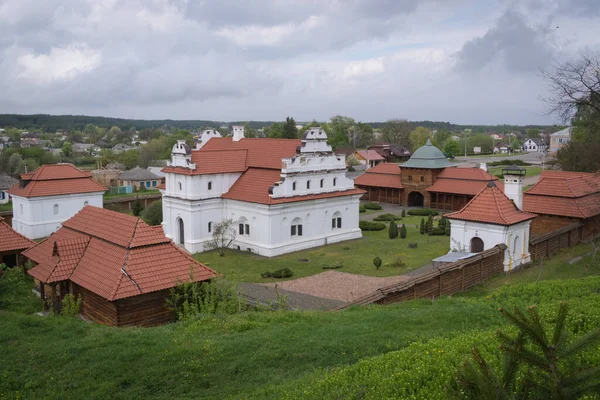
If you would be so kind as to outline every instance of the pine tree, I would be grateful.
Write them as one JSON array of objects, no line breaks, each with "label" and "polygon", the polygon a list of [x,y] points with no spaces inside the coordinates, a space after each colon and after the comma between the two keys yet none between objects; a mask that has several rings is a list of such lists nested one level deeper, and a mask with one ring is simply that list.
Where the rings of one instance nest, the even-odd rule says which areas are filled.
[{"label": "pine tree", "polygon": [[600,343],[600,329],[593,330],[573,341],[569,342],[569,333],[566,327],[568,305],[564,302],[560,305],[552,336],[548,336],[535,306],[529,307],[526,313],[515,307],[513,314],[500,308],[501,313],[519,330],[515,338],[501,331],[497,332],[503,359],[501,370],[496,372],[485,360],[476,348],[472,350],[474,361],[467,361],[462,364],[451,389],[457,397],[471,399],[487,398],[492,399],[520,399],[524,398],[557,399],[575,399],[600,392],[600,368],[584,369],[577,365],[581,358],[580,353]]},{"label": "pine tree", "polygon": [[445,231],[446,219],[446,218],[442,216],[438,222],[438,228]]},{"label": "pine tree", "polygon": [[424,218],[421,219],[420,228],[420,234],[424,234],[426,230],[425,226],[425,222]]},{"label": "pine tree", "polygon": [[433,217],[430,215],[428,218],[427,222],[426,227],[427,234],[431,236],[433,232]]},{"label": "pine tree", "polygon": [[394,219],[391,219],[389,227],[389,238],[392,239],[396,238],[398,235],[398,229]]},{"label": "pine tree", "polygon": [[137,196],[132,206],[132,212],[134,216],[140,216],[144,208],[143,207],[138,197],[137,199]]},{"label": "pine tree", "polygon": [[406,213],[405,209],[403,209],[401,215],[403,218],[406,216]]},{"label": "pine tree", "polygon": [[402,224],[400,231],[400,237],[403,239],[405,239],[407,234],[406,225],[404,224]]},{"label": "pine tree", "polygon": [[449,220],[447,219],[446,218],[445,230],[445,234],[446,236],[450,236],[451,234],[451,224]]}]

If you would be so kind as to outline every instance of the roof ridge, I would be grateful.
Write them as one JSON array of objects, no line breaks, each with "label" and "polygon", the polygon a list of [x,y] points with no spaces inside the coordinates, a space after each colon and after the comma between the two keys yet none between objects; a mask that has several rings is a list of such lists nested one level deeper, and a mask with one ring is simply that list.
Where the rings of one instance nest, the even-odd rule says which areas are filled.
[{"label": "roof ridge", "polygon": [[[76,268],[78,267],[81,260],[85,254],[86,251],[91,241],[91,237],[89,236],[85,239],[87,239],[85,246],[80,256],[72,270],[67,279],[70,279]],[[75,238],[78,239],[82,239],[80,238]]]},{"label": "roof ridge", "polygon": [[131,253],[131,245],[134,240],[140,218],[138,217],[135,224],[133,233],[129,243],[126,248],[126,253],[124,261],[122,266],[120,270],[122,272],[121,276],[116,285],[110,297],[111,300],[113,300],[119,288],[123,278],[123,276],[127,276],[130,280],[137,288],[142,295],[142,290],[132,277],[127,273],[126,268],[130,253]]}]

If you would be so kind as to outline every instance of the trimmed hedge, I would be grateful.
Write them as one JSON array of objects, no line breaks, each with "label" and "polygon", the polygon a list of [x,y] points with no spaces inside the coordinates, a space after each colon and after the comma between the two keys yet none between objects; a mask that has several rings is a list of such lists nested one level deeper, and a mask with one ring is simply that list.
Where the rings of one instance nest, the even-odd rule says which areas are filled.
[{"label": "trimmed hedge", "polygon": [[369,202],[370,203],[366,203],[363,205],[365,209],[374,210],[380,210],[384,208],[380,205],[375,203]]},{"label": "trimmed hedge", "polygon": [[424,208],[422,209],[416,209],[410,210],[408,211],[408,215],[417,216],[436,216],[440,213],[436,210]]},{"label": "trimmed hedge", "polygon": [[380,231],[385,229],[387,224],[379,222],[363,221],[359,221],[359,226],[361,230],[366,231]]},{"label": "trimmed hedge", "polygon": [[266,271],[260,275],[264,278],[287,278],[292,276],[293,274],[292,270],[288,268],[283,268],[272,272]]},{"label": "trimmed hedge", "polygon": [[363,213],[366,212],[366,208],[362,205],[359,205],[359,213]]},{"label": "trimmed hedge", "polygon": [[512,165],[525,166],[529,166],[533,164],[518,159],[514,160],[505,159],[503,160],[491,162],[486,165],[491,166],[505,166]]},{"label": "trimmed hedge", "polygon": [[375,221],[383,221],[387,222],[392,220],[396,220],[397,221],[402,219],[403,218],[399,215],[396,215],[388,213],[384,214],[381,214],[372,219]]}]

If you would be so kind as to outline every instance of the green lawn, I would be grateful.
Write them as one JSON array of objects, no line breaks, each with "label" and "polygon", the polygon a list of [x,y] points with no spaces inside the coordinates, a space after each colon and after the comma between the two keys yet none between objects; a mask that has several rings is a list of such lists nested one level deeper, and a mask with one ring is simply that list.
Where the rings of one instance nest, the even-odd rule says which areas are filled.
[{"label": "green lawn", "polygon": [[104,195],[104,200],[111,200],[116,198],[133,197],[139,196],[141,197],[149,195],[160,195],[160,191],[156,189],[151,189],[153,190],[148,190],[138,191],[131,193],[112,193],[106,192]]},{"label": "green lawn", "polygon": [[[498,347],[492,332],[505,325],[496,308],[538,304],[545,319],[553,315],[559,300],[567,299],[572,307],[568,325],[569,331],[579,335],[600,324],[600,297],[597,293],[600,278],[589,276],[585,279],[565,281],[544,281],[523,286],[505,287],[482,292],[477,288],[469,292],[470,296],[406,302],[387,306],[354,307],[343,312],[248,312],[234,316],[207,316],[191,321],[154,328],[112,328],[61,317],[40,317],[32,314],[40,304],[30,292],[32,282],[0,281],[0,398],[78,398],[119,399],[140,398],[157,399],[188,398],[220,399],[235,398],[315,398],[408,398],[421,399],[444,398],[443,390],[455,372],[456,364],[469,354],[471,346],[479,345],[492,352]],[[581,246],[546,262],[546,270],[558,272],[569,268],[565,261],[573,255],[586,253],[587,249]],[[511,275],[516,283],[530,280],[528,271]],[[583,357],[598,362],[599,349],[590,349]]]},{"label": "green lawn", "polygon": [[5,211],[12,211],[12,201],[7,202],[9,203],[4,204],[0,204],[0,212]]},{"label": "green lawn", "polygon": [[[520,167],[526,169],[526,177],[540,175],[543,169],[539,166],[522,166]],[[492,167],[488,168],[488,172],[492,175],[496,176],[500,176],[502,173],[502,169],[505,167],[499,166],[495,166],[497,167]]]},{"label": "green lawn", "polygon": [[[224,257],[220,257],[217,253],[213,251],[196,254],[195,258],[221,273],[236,280],[247,282],[268,282],[279,281],[276,279],[264,279],[259,275],[266,271],[273,271],[284,268],[290,268],[295,275],[290,279],[312,275],[324,272],[323,266],[342,262],[343,266],[338,271],[381,277],[400,275],[429,263],[432,259],[447,253],[449,249],[449,237],[421,235],[417,226],[422,218],[406,216],[401,222],[407,224],[407,239],[397,238],[393,240],[389,239],[387,229],[375,232],[363,232],[363,238],[356,240],[333,244],[270,258],[263,257],[244,252],[228,251]],[[382,267],[377,271],[373,265],[372,261],[378,255],[383,261]],[[405,262],[406,266],[402,268],[390,266],[399,256]],[[409,249],[407,244],[412,242],[418,243],[418,247],[414,249]],[[308,259],[310,262],[301,262],[300,259]]]}]

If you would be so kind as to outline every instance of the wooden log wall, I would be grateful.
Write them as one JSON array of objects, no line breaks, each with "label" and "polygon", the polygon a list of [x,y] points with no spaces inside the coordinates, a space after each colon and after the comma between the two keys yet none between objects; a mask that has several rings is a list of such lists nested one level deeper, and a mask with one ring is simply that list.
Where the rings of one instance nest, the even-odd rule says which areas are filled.
[{"label": "wooden log wall", "polygon": [[550,258],[564,248],[569,248],[578,244],[583,240],[583,224],[579,223],[574,223],[537,237],[530,240],[530,252],[532,261],[538,260],[542,258]]},{"label": "wooden log wall", "polygon": [[507,247],[503,243],[467,259],[460,260],[437,268],[432,267],[430,272],[401,283],[381,288],[375,292],[339,307],[338,309],[343,309],[355,304],[369,304],[373,303],[386,304],[409,300],[424,298],[431,299],[463,291],[480,282],[504,271],[504,254]]},{"label": "wooden log wall", "polygon": [[169,294],[169,290],[164,290],[136,296],[115,301],[118,315],[118,326],[155,326],[174,321],[174,315],[166,306],[165,302]]},{"label": "wooden log wall", "polygon": [[81,308],[80,313],[87,318],[98,323],[113,326],[118,326],[118,317],[117,308],[114,303],[109,301],[98,295],[72,282],[72,291],[74,295],[81,297]]}]

